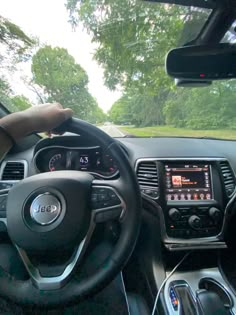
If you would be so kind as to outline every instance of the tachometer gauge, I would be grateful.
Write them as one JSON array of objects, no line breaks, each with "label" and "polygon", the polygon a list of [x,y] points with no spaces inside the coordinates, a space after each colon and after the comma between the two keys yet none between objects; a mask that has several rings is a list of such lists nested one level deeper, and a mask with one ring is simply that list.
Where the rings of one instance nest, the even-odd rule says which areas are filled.
[{"label": "tachometer gauge", "polygon": [[64,155],[63,155],[60,153],[53,155],[49,161],[49,165],[48,166],[50,171],[53,172],[51,171],[64,170],[65,168],[65,159]]}]

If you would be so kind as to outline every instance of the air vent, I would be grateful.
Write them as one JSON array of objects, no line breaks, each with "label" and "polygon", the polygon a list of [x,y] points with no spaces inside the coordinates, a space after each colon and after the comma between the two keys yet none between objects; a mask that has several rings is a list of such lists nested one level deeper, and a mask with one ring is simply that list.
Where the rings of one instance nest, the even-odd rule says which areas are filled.
[{"label": "air vent", "polygon": [[157,167],[156,163],[151,161],[143,161],[138,164],[137,173],[137,177],[142,194],[143,193],[149,196],[149,197],[156,198],[159,196],[159,181]]},{"label": "air vent", "polygon": [[25,164],[22,162],[7,162],[4,167],[2,172],[2,176],[1,180],[5,181],[9,181],[13,180],[13,181],[17,180],[21,180],[24,178],[25,174]]},{"label": "air vent", "polygon": [[222,161],[221,163],[220,161],[220,166],[224,182],[225,186],[226,193],[228,197],[230,197],[234,191],[236,186],[235,178],[232,170],[228,162],[229,161]]}]

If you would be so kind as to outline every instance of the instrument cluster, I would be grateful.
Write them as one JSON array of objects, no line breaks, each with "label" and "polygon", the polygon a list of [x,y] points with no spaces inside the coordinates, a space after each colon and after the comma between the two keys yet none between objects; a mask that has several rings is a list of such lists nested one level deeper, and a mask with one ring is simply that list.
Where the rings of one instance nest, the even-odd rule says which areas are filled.
[{"label": "instrument cluster", "polygon": [[98,176],[99,177],[109,178],[115,176],[118,172],[118,168],[114,159],[108,152],[104,152],[101,147],[97,146],[91,147],[73,147],[53,146],[43,148],[37,152],[34,159],[35,165],[39,172],[52,172],[62,170],[72,170],[85,171]]}]

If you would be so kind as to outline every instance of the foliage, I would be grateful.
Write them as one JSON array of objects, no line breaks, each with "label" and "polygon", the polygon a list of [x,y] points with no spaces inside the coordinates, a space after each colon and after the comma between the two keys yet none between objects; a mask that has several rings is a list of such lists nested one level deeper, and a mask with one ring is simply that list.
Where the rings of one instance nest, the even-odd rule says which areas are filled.
[{"label": "foliage", "polygon": [[12,110],[10,111],[19,111],[26,110],[26,109],[31,107],[32,106],[30,101],[25,96],[21,95],[18,95],[11,98],[11,104]]},{"label": "foliage", "polygon": [[114,89],[118,86],[123,86],[124,94],[112,107],[109,113],[111,121],[118,124],[133,124],[137,126],[146,126],[170,124],[177,127],[200,129],[212,129],[222,127],[234,126],[236,119],[231,118],[234,114],[233,105],[234,84],[228,84],[218,83],[206,89],[177,89],[165,73],[164,68],[165,54],[173,47],[190,42],[194,39],[206,20],[209,12],[199,9],[174,5],[152,4],[135,0],[98,0],[94,1],[84,0],[67,0],[67,6],[72,24],[82,23],[92,36],[93,41],[99,44],[94,57],[104,68],[105,83],[110,89]]},{"label": "foliage", "polygon": [[21,95],[12,96],[12,91],[9,85],[3,76],[0,80],[0,98],[1,102],[8,110],[12,112],[25,110],[31,106],[31,104],[30,102],[25,96]]},{"label": "foliage", "polygon": [[236,86],[235,81],[230,81],[226,82],[218,82],[209,87],[198,89],[194,88],[190,89],[176,89],[168,98],[165,104],[164,111],[166,123],[177,127],[181,127],[193,129],[218,129],[219,127],[224,128],[236,128],[235,113],[235,98]]},{"label": "foliage", "polygon": [[[167,50],[174,46],[180,38],[180,31],[183,27],[183,20],[179,17],[188,12],[183,7],[177,6],[154,6],[140,1],[122,0],[118,1],[112,0],[103,0],[91,1],[88,0],[84,1],[68,1],[67,6],[75,22],[76,16],[78,21],[82,23],[93,36],[93,41],[98,42],[99,46],[94,57],[105,68],[105,83],[113,90],[118,84],[127,88],[136,87],[145,91],[150,90],[152,94],[156,95],[156,89],[159,84],[164,85],[163,76],[165,81],[170,82],[168,78],[164,75],[164,60]],[[171,23],[166,23],[167,16],[171,17]],[[74,11],[77,3],[78,11]]]},{"label": "foliage", "polygon": [[145,126],[152,125],[163,124],[162,106],[163,104],[162,100],[164,92],[160,93],[158,96],[146,95],[138,94],[133,91],[129,91],[114,104],[109,112],[110,119],[117,124],[133,124],[137,126]]},{"label": "foliage", "polygon": [[11,101],[10,97],[11,91],[10,87],[8,83],[4,77],[0,78],[0,99],[2,104],[8,108],[11,106]]},{"label": "foliage", "polygon": [[32,49],[36,44],[36,40],[26,35],[21,29],[21,28],[10,21],[0,16],[0,45],[1,51],[0,55],[1,67],[6,68],[12,69],[16,62],[28,60],[30,58]]},{"label": "foliage", "polygon": [[32,64],[33,82],[43,88],[45,96],[47,94],[47,101],[53,101],[60,102],[63,106],[72,108],[76,116],[80,117],[81,119],[96,120],[96,115],[98,115],[101,121],[100,113],[96,100],[92,97],[87,88],[88,80],[88,76],[82,67],[76,63],[73,57],[68,53],[66,49],[57,47],[53,48],[50,46],[46,46],[39,49],[32,59]]}]

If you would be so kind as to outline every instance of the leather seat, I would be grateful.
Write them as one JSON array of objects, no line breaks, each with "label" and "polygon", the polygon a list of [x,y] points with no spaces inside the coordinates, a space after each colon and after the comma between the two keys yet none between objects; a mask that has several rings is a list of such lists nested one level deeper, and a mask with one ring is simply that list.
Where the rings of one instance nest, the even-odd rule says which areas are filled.
[{"label": "leather seat", "polygon": [[127,295],[129,307],[130,315],[149,315],[151,314],[145,301],[140,295],[132,293],[128,293]]}]

